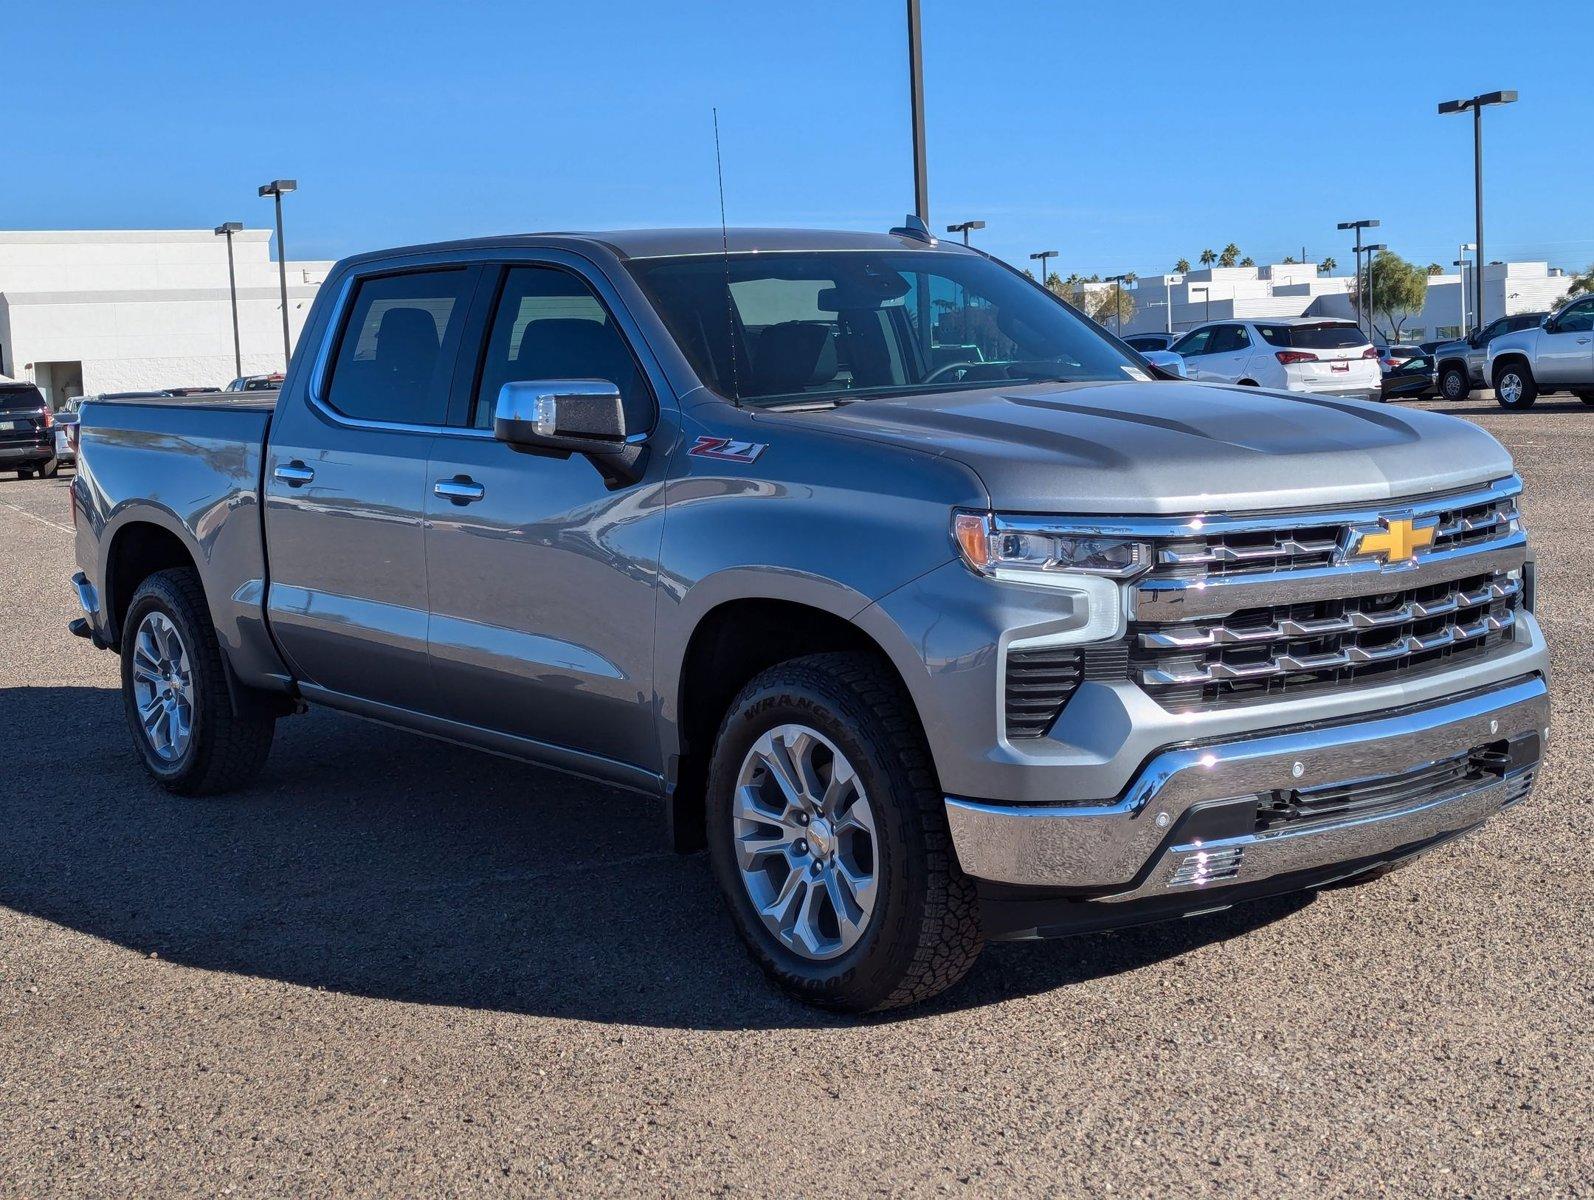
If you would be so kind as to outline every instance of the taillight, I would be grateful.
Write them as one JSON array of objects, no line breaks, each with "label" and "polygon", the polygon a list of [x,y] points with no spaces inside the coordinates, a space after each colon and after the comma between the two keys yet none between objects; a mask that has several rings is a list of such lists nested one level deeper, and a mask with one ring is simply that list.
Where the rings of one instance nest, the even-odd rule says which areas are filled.
[{"label": "taillight", "polygon": [[1375,347],[1369,346],[1364,352],[1362,357],[1366,359],[1370,358],[1375,359],[1379,358],[1378,352]]},{"label": "taillight", "polygon": [[1317,356],[1311,353],[1302,351],[1288,350],[1284,351],[1277,351],[1275,355],[1279,363],[1286,366],[1295,364],[1318,361]]},{"label": "taillight", "polygon": [[52,427],[54,423],[54,414],[52,409],[47,407],[43,409],[43,427],[47,429]]}]

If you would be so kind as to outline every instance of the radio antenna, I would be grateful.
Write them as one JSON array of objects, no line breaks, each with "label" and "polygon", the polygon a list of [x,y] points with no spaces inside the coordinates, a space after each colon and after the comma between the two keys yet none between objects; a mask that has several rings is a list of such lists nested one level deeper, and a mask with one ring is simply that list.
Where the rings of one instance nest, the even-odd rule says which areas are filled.
[{"label": "radio antenna", "polygon": [[722,159],[716,106],[712,108],[722,239],[722,249],[729,344],[732,400],[739,406],[739,382],[737,376],[736,331],[734,304],[730,286],[731,276],[728,249],[728,232],[726,222]]}]

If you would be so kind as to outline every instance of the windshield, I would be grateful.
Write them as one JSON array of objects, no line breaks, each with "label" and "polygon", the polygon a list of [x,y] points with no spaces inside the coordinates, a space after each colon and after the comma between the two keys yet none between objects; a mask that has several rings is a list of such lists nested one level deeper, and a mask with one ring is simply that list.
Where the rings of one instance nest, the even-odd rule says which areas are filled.
[{"label": "windshield", "polygon": [[758,406],[844,402],[904,392],[1001,386],[1046,380],[1095,381],[1147,378],[1139,364],[1077,312],[1004,267],[974,255],[905,251],[821,251],[633,260],[629,265],[702,380],[721,394]]},{"label": "windshield", "polygon": [[1306,325],[1257,325],[1258,330],[1270,344],[1279,347],[1313,350],[1344,349],[1367,344],[1367,338],[1356,325],[1349,323],[1323,323]]}]

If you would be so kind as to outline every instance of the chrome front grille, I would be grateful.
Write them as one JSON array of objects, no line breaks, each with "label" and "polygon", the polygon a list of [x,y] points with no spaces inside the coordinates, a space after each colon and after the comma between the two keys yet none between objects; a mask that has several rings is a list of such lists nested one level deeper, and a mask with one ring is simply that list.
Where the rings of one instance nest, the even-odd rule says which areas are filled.
[{"label": "chrome front grille", "polygon": [[1131,627],[1130,674],[1155,698],[1171,709],[1254,699],[1336,685],[1487,652],[1510,638],[1520,599],[1520,580],[1502,572],[1374,595],[1259,608],[1187,624]]},{"label": "chrome front grille", "polygon": [[[1309,518],[1254,518],[1241,521],[1191,521],[1157,546],[1155,576],[1166,579],[1228,579],[1241,576],[1331,568],[1349,544],[1351,530],[1376,523],[1378,516],[1372,513],[1346,514],[1327,513]],[[1493,540],[1510,531],[1519,517],[1515,493],[1474,493],[1421,505],[1422,523],[1434,531],[1429,555]],[[1398,503],[1390,511],[1400,511]]]}]

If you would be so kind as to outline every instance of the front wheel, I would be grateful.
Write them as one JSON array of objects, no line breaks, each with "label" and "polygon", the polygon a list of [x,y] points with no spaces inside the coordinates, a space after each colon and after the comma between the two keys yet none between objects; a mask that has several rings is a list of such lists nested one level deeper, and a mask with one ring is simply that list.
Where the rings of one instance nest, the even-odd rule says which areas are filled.
[{"label": "front wheel", "polygon": [[955,983],[972,967],[983,945],[977,895],[956,861],[940,792],[921,728],[902,686],[881,663],[866,655],[835,653],[809,656],[775,666],[753,679],[734,701],[719,731],[708,778],[707,827],[711,860],[737,929],[753,958],[773,981],[800,998],[829,1008],[862,1013],[925,1000]]},{"label": "front wheel", "polygon": [[193,796],[227,792],[248,783],[258,772],[268,754],[274,731],[274,718],[239,715],[233,708],[220,649],[198,577],[190,569],[169,569],[150,575],[135,592],[122,625],[121,670],[125,712],[140,762],[154,779],[172,793]]},{"label": "front wheel", "polygon": [[1498,369],[1495,374],[1495,391],[1497,402],[1500,406],[1509,409],[1525,409],[1531,407],[1537,399],[1539,391],[1530,370],[1525,366],[1515,363],[1511,363]]}]

